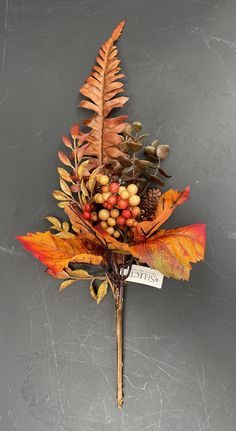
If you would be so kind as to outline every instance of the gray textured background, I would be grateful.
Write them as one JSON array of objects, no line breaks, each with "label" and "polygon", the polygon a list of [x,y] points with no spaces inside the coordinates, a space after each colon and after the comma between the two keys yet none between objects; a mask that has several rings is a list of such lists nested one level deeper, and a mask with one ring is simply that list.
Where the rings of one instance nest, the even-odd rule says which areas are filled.
[{"label": "gray textured background", "polygon": [[[236,431],[236,323],[235,256],[236,234],[235,202],[236,72],[236,1],[170,0],[129,1],[119,0],[6,0],[1,2],[0,81],[0,180],[1,214],[0,250],[1,266],[0,315],[0,429],[4,431],[91,431]],[[42,265],[21,249],[14,239],[15,235],[46,228],[45,215],[59,214],[50,192],[57,187],[57,150],[62,148],[61,137],[77,119],[85,114],[77,112],[78,90],[89,72],[100,44],[108,37],[116,23],[125,17],[128,23],[119,44],[130,100],[126,109],[132,120],[141,120],[145,125],[145,129],[171,146],[171,156],[165,166],[175,176],[168,186],[181,188],[190,183],[193,199],[177,210],[168,225],[174,227],[197,222],[207,222],[208,243],[206,261],[195,266],[189,284],[165,279],[163,291],[140,285],[129,285],[126,292],[125,327],[125,363],[124,367],[125,403],[121,413],[115,405],[116,376],[115,371],[114,307],[111,293],[98,307],[90,297],[86,286],[70,288],[60,295],[57,290],[58,283],[44,274]]]}]

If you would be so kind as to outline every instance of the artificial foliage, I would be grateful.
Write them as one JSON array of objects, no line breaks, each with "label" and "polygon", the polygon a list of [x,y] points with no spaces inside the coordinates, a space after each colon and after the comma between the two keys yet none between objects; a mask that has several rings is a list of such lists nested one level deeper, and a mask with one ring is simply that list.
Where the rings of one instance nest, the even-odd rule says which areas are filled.
[{"label": "artificial foliage", "polygon": [[161,167],[162,162],[168,155],[170,146],[162,144],[157,140],[144,146],[144,142],[148,135],[142,131],[142,124],[137,121],[129,123],[126,115],[120,115],[116,108],[123,108],[128,99],[123,95],[124,87],[116,42],[123,31],[124,21],[116,27],[111,36],[102,46],[96,59],[96,63],[80,90],[84,98],[79,105],[89,111],[89,118],[85,120],[83,131],[77,123],[71,127],[69,136],[63,136],[64,150],[57,153],[62,166],[58,167],[60,190],[53,191],[53,196],[58,202],[58,206],[64,210],[67,220],[62,222],[58,218],[51,216],[46,217],[51,225],[48,231],[32,233],[18,237],[24,247],[28,250],[47,267],[48,274],[61,280],[60,291],[82,280],[89,280],[91,297],[99,304],[110,288],[114,298],[116,314],[117,358],[117,405],[122,408],[123,400],[123,388],[122,375],[123,359],[122,319],[124,291],[133,263],[144,265],[160,271],[164,276],[188,281],[192,263],[203,260],[206,239],[204,223],[165,230],[161,227],[176,208],[189,199],[190,190],[188,186],[182,191],[170,189],[162,193],[161,189],[170,176]]}]

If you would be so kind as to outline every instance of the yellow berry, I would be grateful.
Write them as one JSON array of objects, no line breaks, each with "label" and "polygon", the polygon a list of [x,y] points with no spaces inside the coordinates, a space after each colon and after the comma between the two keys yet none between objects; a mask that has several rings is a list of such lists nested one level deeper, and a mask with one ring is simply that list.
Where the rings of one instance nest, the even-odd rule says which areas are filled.
[{"label": "yellow berry", "polygon": [[113,227],[114,226],[116,225],[116,220],[114,218],[110,217],[109,217],[107,221],[108,225]]},{"label": "yellow berry", "polygon": [[120,236],[120,232],[119,231],[115,231],[113,235],[115,238],[119,238]]},{"label": "yellow berry", "polygon": [[120,195],[122,191],[126,190],[126,187],[124,186],[120,186],[119,189],[118,194]]},{"label": "yellow berry", "polygon": [[113,209],[113,211],[112,209],[110,213],[111,217],[116,218],[119,216],[119,210],[117,209]]},{"label": "yellow berry", "polygon": [[108,220],[108,219],[110,215],[108,210],[104,209],[103,209],[99,211],[99,215],[98,213],[100,219],[104,221]]},{"label": "yellow berry", "polygon": [[102,185],[107,185],[109,182],[109,177],[106,175],[101,175],[99,178],[99,183]]},{"label": "yellow berry", "polygon": [[131,208],[131,212],[133,217],[136,217],[140,214],[141,210],[138,206],[135,206]]},{"label": "yellow berry", "polygon": [[107,193],[103,193],[102,196],[104,200],[104,201],[108,201],[106,200],[111,196],[111,192],[105,192]]},{"label": "yellow berry", "polygon": [[130,195],[136,195],[138,191],[138,187],[134,184],[132,183],[133,184],[129,184],[127,188],[128,191]]},{"label": "yellow berry", "polygon": [[106,221],[102,221],[101,224],[101,225],[103,229],[107,229],[108,227],[108,225]]},{"label": "yellow berry", "polygon": [[127,189],[126,189],[122,191],[121,190],[120,197],[125,200],[129,198],[130,197],[129,193]]},{"label": "yellow berry", "polygon": [[130,197],[129,200],[129,204],[132,206],[138,206],[140,202],[141,199],[140,198],[138,195],[134,195]]},{"label": "yellow berry", "polygon": [[111,227],[109,227],[105,230],[109,233],[107,234],[113,235],[114,231],[114,228],[110,226]]},{"label": "yellow berry", "polygon": [[104,203],[104,200],[102,194],[98,193],[94,196],[94,199],[96,203],[100,204]]}]

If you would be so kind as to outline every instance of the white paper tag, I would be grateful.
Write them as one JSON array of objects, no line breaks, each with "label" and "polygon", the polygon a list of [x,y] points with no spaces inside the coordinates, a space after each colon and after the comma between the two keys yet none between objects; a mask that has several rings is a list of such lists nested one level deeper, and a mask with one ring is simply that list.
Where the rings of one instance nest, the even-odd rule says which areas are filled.
[{"label": "white paper tag", "polygon": [[[129,277],[125,280],[127,281],[134,282],[142,284],[149,285],[156,288],[161,289],[164,277],[158,270],[155,270],[151,268],[138,265],[132,265],[131,271]],[[128,269],[124,269],[124,275],[128,274]]]}]

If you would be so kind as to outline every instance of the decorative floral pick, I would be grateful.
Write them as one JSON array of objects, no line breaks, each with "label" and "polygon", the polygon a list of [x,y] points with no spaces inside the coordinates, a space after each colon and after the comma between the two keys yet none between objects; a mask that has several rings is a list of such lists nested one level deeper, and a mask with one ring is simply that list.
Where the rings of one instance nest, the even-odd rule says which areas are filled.
[{"label": "decorative floral pick", "polygon": [[122,32],[125,23],[123,20],[115,29],[110,37],[102,46],[96,59],[96,63],[79,92],[86,98],[79,105],[93,113],[83,123],[90,130],[83,132],[78,124],[71,126],[70,136],[63,136],[65,151],[59,151],[58,156],[64,167],[57,167],[60,178],[60,189],[53,192],[59,207],[63,208],[70,221],[61,222],[53,216],[46,217],[51,224],[49,231],[32,233],[17,237],[24,247],[28,250],[48,268],[47,273],[56,278],[65,280],[60,284],[60,291],[80,280],[90,280],[90,294],[99,304],[110,288],[114,297],[116,313],[117,359],[117,403],[119,408],[123,405],[122,360],[122,314],[125,283],[135,262],[160,271],[164,276],[188,281],[192,263],[203,260],[206,238],[204,224],[196,224],[175,229],[162,230],[162,225],[171,215],[175,208],[189,199],[190,188],[180,191],[171,189],[163,193],[159,189],[164,185],[164,178],[170,178],[160,166],[162,159],[166,158],[169,152],[169,146],[160,144],[157,139],[146,147],[143,154],[143,142],[148,135],[142,132],[142,124],[138,122],[128,123],[126,115],[109,114],[116,108],[122,108],[129,99],[122,95],[124,85],[121,80],[125,76],[121,71],[120,62],[115,44]]}]

